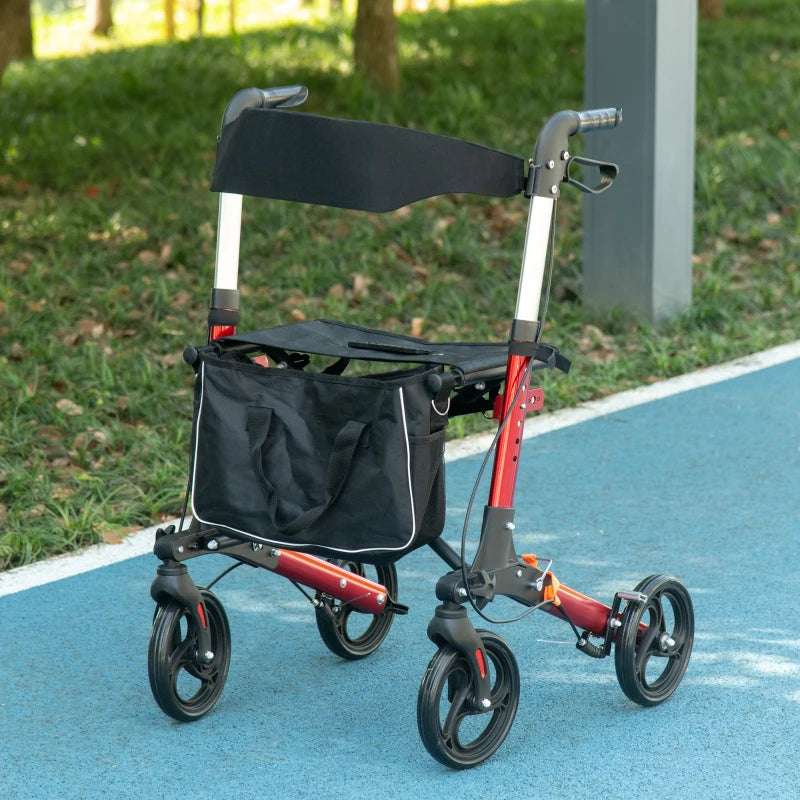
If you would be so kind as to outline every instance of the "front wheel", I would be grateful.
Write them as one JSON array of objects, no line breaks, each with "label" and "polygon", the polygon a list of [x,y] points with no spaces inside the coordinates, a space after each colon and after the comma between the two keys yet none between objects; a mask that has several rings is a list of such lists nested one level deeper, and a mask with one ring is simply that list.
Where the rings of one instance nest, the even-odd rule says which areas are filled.
[{"label": "front wheel", "polygon": [[665,575],[654,575],[640,582],[635,589],[648,597],[644,603],[629,603],[622,616],[615,647],[615,667],[620,686],[628,698],[643,706],[652,706],[662,702],[672,695],[685,673],[692,649],[694,632],[694,614],[690,596],[683,584],[676,579]]},{"label": "front wheel", "polygon": [[188,609],[173,600],[157,607],[148,652],[148,668],[151,690],[158,705],[166,714],[180,721],[192,721],[201,717],[211,709],[222,692],[229,666],[231,637],[228,621],[223,606],[213,593],[205,589],[201,589],[213,655],[209,661],[205,661],[198,652],[198,635],[195,621]]},{"label": "front wheel", "polygon": [[473,767],[488,759],[501,745],[511,728],[517,711],[520,692],[520,678],[516,660],[510,648],[502,638],[487,630],[477,630],[487,653],[492,688],[486,709],[478,710],[469,666],[463,654],[450,645],[440,648],[431,660],[420,687],[417,706],[418,727],[423,744],[431,756],[444,765],[457,769]]}]

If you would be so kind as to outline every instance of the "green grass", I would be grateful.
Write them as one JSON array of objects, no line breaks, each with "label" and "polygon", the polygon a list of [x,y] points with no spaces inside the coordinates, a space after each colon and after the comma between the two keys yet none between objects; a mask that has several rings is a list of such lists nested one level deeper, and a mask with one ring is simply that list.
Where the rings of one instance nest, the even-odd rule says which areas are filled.
[{"label": "green grass", "polygon": [[[213,270],[216,198],[207,190],[220,115],[230,95],[244,86],[303,82],[311,88],[308,111],[411,125],[528,155],[541,122],[556,109],[582,105],[583,5],[565,0],[540,0],[403,16],[399,22],[404,89],[394,98],[374,94],[350,69],[350,19],[269,28],[258,32],[11,65],[0,92],[0,523],[0,566],[6,568],[107,538],[179,513],[185,486],[191,410],[191,371],[179,359],[184,346],[201,342]],[[793,80],[800,66],[800,7],[792,0],[727,0],[725,20],[701,25],[699,43],[694,301],[689,312],[656,329],[621,312],[590,314],[581,305],[579,198],[566,192],[558,210],[561,225],[547,338],[575,362],[569,377],[545,377],[550,410],[797,339],[800,328],[798,120]],[[417,323],[430,338],[504,338],[513,306],[526,206],[455,197],[377,217],[258,201],[246,202],[242,265],[244,328],[324,315],[407,332]],[[474,421],[453,426],[459,434],[492,424]],[[547,50],[533,46],[546,29]]]}]

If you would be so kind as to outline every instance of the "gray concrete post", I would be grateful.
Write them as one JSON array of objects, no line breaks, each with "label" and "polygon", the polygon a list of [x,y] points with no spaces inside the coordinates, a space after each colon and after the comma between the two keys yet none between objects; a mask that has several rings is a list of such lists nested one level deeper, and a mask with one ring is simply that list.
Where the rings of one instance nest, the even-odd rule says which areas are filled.
[{"label": "gray concrete post", "polygon": [[612,188],[603,196],[584,199],[584,303],[589,307],[603,308],[624,307],[656,323],[686,309],[691,304],[697,18],[697,0],[586,0],[585,108],[622,106],[624,123],[614,131],[600,131],[583,137],[585,155],[620,164],[620,175]]}]

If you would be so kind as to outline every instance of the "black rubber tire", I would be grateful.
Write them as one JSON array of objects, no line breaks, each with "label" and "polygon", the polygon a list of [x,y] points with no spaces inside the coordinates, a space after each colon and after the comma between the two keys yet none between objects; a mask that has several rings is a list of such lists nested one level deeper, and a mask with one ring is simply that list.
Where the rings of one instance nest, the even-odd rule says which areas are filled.
[{"label": "black rubber tire", "polygon": [[[386,637],[393,622],[394,614],[389,612],[374,615],[360,611],[349,605],[343,605],[329,595],[317,592],[316,598],[321,604],[316,609],[316,622],[322,640],[331,652],[347,660],[359,660],[369,655],[377,649]],[[393,563],[377,566],[368,566],[371,574],[367,576],[367,569],[361,562],[336,560],[333,563],[363,577],[368,577],[386,587],[387,597],[393,600],[397,600],[398,582],[396,569]]]},{"label": "black rubber tire", "polygon": [[[667,575],[654,575],[641,581],[635,589],[649,597],[645,604],[629,603],[623,612],[615,646],[615,667],[620,686],[628,698],[641,706],[653,706],[665,701],[673,694],[684,676],[692,650],[694,633],[694,613],[690,594],[680,581]],[[641,631],[641,623],[648,627]]]},{"label": "black rubber tire", "polygon": [[203,716],[213,707],[222,692],[230,663],[231,639],[229,625],[223,606],[212,592],[201,588],[214,657],[210,663],[204,664],[197,659],[197,637],[196,624],[188,610],[173,600],[157,607],[148,650],[148,670],[151,689],[157,704],[168,715],[179,721],[193,721]]},{"label": "black rubber tire", "polygon": [[474,707],[474,694],[469,667],[463,655],[449,644],[440,648],[429,664],[420,687],[417,705],[418,728],[423,744],[431,756],[442,764],[455,769],[465,769],[478,765],[490,757],[502,744],[511,728],[517,711],[520,693],[520,680],[518,666],[512,651],[503,639],[490,631],[477,630],[488,655],[488,668],[492,677],[491,704],[486,711],[476,711]]}]

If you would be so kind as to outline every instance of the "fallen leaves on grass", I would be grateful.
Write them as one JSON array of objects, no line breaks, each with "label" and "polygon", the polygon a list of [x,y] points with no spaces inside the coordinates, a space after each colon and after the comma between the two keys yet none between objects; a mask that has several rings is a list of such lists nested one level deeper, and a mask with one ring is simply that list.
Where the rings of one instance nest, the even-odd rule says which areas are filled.
[{"label": "fallen leaves on grass", "polygon": [[30,265],[27,261],[20,259],[13,259],[9,265],[9,269],[19,275],[25,274],[28,270]]},{"label": "fallen leaves on grass", "polygon": [[363,298],[366,298],[369,294],[369,289],[374,279],[359,273],[355,273],[351,275],[353,282],[352,299],[357,302]]},{"label": "fallen leaves on grass", "polygon": [[392,241],[387,245],[386,249],[394,255],[397,259],[397,260],[407,264],[413,264],[414,260],[412,256],[401,246],[396,242]]},{"label": "fallen leaves on grass", "polygon": [[108,437],[106,433],[100,430],[92,429],[79,433],[73,441],[73,446],[75,450],[81,450],[85,449],[90,450],[95,449],[100,447],[105,448],[108,443]]},{"label": "fallen leaves on grass", "polygon": [[592,324],[584,324],[581,328],[581,335],[578,341],[579,346],[589,360],[596,363],[606,363],[618,359],[618,349],[612,337],[605,333],[598,327]]},{"label": "fallen leaves on grass", "polygon": [[438,235],[444,231],[454,223],[456,222],[456,217],[451,215],[437,218],[434,227],[434,234]]},{"label": "fallen leaves on grass", "polygon": [[9,348],[9,357],[15,361],[21,361],[27,358],[29,354],[28,352],[19,341],[14,341]]},{"label": "fallen leaves on grass", "polygon": [[426,267],[422,266],[414,266],[413,271],[416,277],[425,283],[429,278],[430,274],[430,270]]},{"label": "fallen leaves on grass", "polygon": [[122,543],[123,539],[132,533],[136,532],[140,529],[139,526],[124,526],[122,527],[112,527],[104,528],[99,531],[100,538],[107,544],[118,544]]},{"label": "fallen leaves on grass", "polygon": [[55,403],[56,408],[69,416],[76,416],[84,414],[84,408],[68,398],[61,398]]},{"label": "fallen leaves on grass", "polygon": [[139,242],[147,239],[147,233],[141,228],[137,226],[115,226],[113,230],[101,231],[93,231],[88,234],[89,241],[96,242],[106,242],[116,244]]},{"label": "fallen leaves on grass", "polygon": [[329,288],[327,293],[329,297],[334,298],[340,298],[344,297],[345,293],[345,289],[344,285],[340,283],[336,283]]},{"label": "fallen leaves on grass", "polygon": [[504,233],[521,225],[526,215],[526,210],[506,203],[492,203],[488,208],[487,216],[491,229],[497,233]]},{"label": "fallen leaves on grass", "polygon": [[37,437],[45,441],[53,443],[59,442],[63,440],[65,436],[63,429],[55,425],[43,425],[37,428],[36,433]]},{"label": "fallen leaves on grass", "polygon": [[175,367],[182,362],[182,354],[175,352],[171,352],[157,357],[158,362],[164,367],[169,368]]}]

